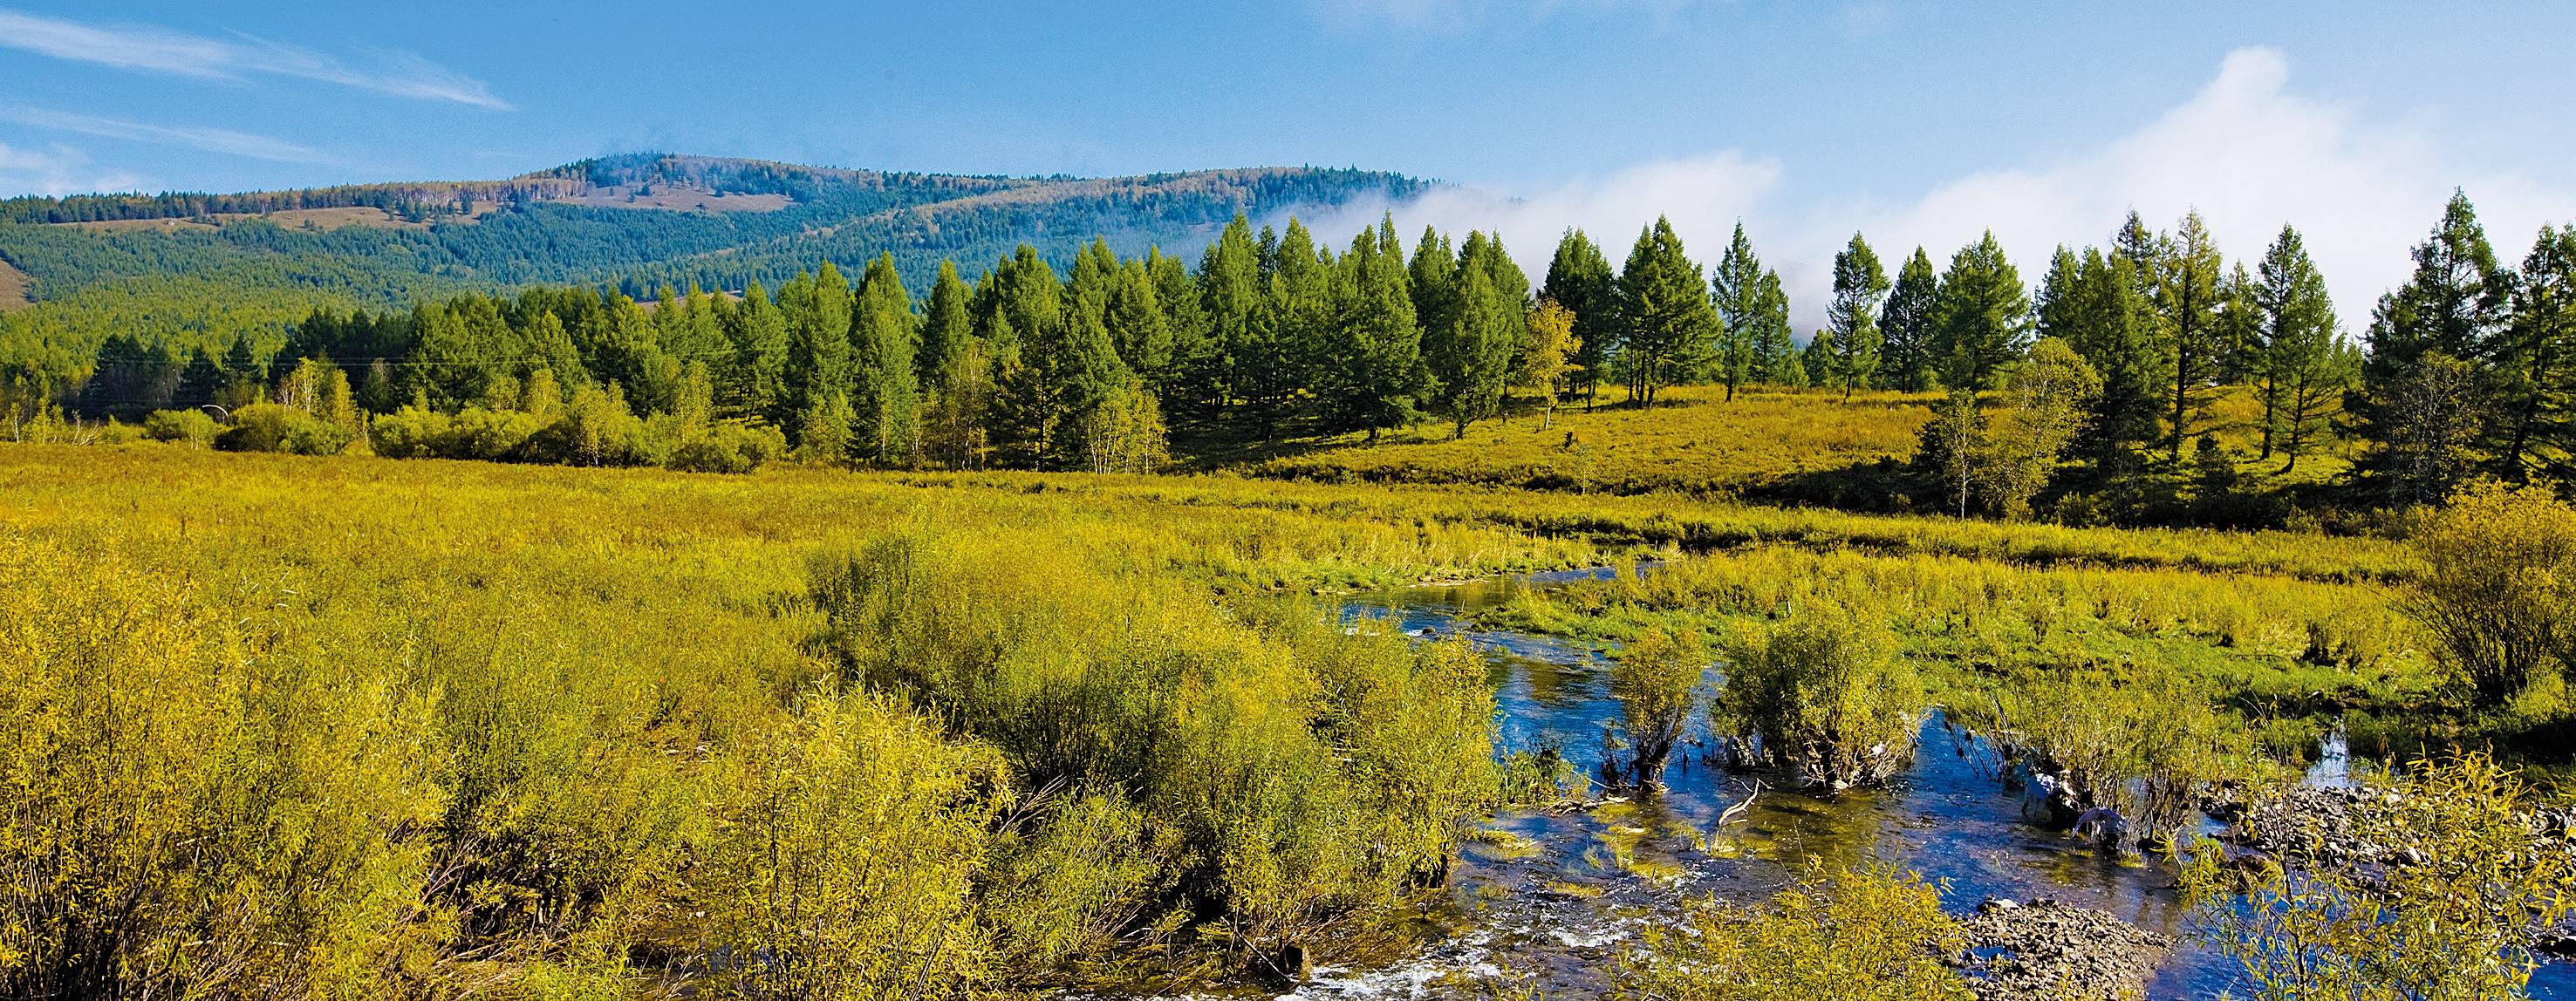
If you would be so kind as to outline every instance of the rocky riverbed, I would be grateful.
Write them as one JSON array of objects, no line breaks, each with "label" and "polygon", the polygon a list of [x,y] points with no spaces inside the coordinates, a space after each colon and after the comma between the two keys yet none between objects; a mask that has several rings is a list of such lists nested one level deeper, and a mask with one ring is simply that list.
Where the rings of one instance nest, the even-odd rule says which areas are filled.
[{"label": "rocky riverbed", "polygon": [[2168,937],[2138,927],[2102,911],[2067,905],[2045,898],[2025,903],[1995,897],[1982,903],[1974,914],[1961,920],[1972,945],[1952,962],[1968,975],[1981,1001],[2103,1001],[2144,996],[2158,966],[2174,944]]}]

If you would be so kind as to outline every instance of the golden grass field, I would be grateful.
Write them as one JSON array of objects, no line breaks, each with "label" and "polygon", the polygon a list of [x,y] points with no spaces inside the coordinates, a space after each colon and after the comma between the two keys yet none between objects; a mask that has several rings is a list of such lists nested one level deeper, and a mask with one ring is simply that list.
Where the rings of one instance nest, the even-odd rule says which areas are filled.
[{"label": "golden grass field", "polygon": [[[1605,388],[1596,407],[1563,406],[1544,425],[1535,402],[1522,398],[1508,416],[1479,422],[1454,441],[1448,424],[1434,421],[1386,434],[1374,445],[1356,433],[1296,443],[1275,456],[1231,460],[1229,466],[1255,475],[1334,482],[1456,484],[1618,494],[1672,491],[1718,496],[1759,494],[1805,475],[1851,470],[1910,459],[1940,394],[1867,390],[1848,399],[1828,390],[1751,389],[1726,402],[1722,386],[1672,386],[1656,407],[1635,408],[1618,401],[1620,391]],[[2261,401],[2248,387],[2228,387],[2212,396],[2194,429],[2213,434],[2237,458],[2241,472],[2268,486],[2329,482],[2350,466],[2342,446],[2330,440],[2302,460],[2292,476],[2280,476],[2284,458],[2259,459]]]},{"label": "golden grass field", "polygon": [[[217,984],[216,993],[328,996],[665,997],[684,991],[838,997],[977,996],[1115,983],[1180,988],[1221,982],[1292,941],[1351,957],[1388,947],[1436,862],[1504,789],[1483,662],[1464,646],[1338,627],[1334,593],[1652,557],[1667,567],[1642,581],[1580,585],[1495,610],[1493,624],[1619,641],[1677,626],[1729,637],[1828,599],[1874,610],[1938,697],[2011,708],[2008,721],[2108,764],[2199,777],[2255,771],[2258,748],[2295,756],[2336,711],[2402,715],[2440,704],[2420,639],[2389,597],[2422,563],[2397,541],[2281,532],[2074,528],[1745,505],[1668,493],[1633,496],[1190,475],[863,473],[781,466],[742,476],[429,460],[241,454],[144,441],[119,445],[0,444],[0,727],[18,749],[0,762],[0,867],[0,983],[33,994]],[[149,901],[120,934],[126,973],[84,980],[56,960],[89,947],[127,898]],[[783,968],[730,962],[761,951],[798,957]],[[2045,716],[2047,706],[2098,708],[2099,722]]]}]

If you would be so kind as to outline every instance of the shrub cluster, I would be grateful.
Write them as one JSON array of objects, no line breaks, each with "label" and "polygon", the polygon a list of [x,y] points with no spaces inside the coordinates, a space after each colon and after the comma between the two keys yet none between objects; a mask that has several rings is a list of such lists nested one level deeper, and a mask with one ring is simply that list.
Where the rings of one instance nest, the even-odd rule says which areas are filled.
[{"label": "shrub cluster", "polygon": [[1167,580],[1107,575],[1070,560],[1031,561],[1023,545],[980,533],[927,530],[901,533],[816,563],[813,598],[831,617],[831,645],[854,677],[938,714],[955,734],[996,746],[1025,790],[1062,789],[1089,833],[1079,845],[1038,836],[1024,844],[1153,861],[1129,872],[1059,859],[1011,862],[1005,872],[1080,875],[1087,913],[1068,916],[1093,935],[1118,930],[1123,915],[1143,914],[1151,927],[1173,927],[1196,915],[1223,913],[1240,942],[1268,947],[1359,908],[1391,902],[1440,879],[1456,840],[1458,818],[1493,796],[1492,699],[1481,658],[1459,643],[1418,647],[1388,630],[1345,635],[1307,607],[1253,605],[1230,614]]},{"label": "shrub cluster", "polygon": [[1828,604],[1809,605],[1775,626],[1748,626],[1729,638],[1727,680],[1711,710],[1711,727],[1736,764],[1789,767],[1808,785],[1837,790],[1886,780],[1910,762],[1925,706],[1924,686],[1910,665],[1894,655],[1894,643],[1881,616]]},{"label": "shrub cluster", "polygon": [[[1421,645],[1374,625],[1349,635],[1310,603],[1219,594],[1212,582],[1337,579],[1363,553],[1372,566],[1516,552],[1502,536],[1252,510],[1211,524],[1203,509],[993,486],[942,493],[932,529],[923,490],[876,478],[562,477],[519,469],[191,458],[167,448],[81,451],[27,448],[0,455],[33,502],[0,540],[0,821],[0,995],[315,997],[732,995],[840,998],[990,996],[1127,975],[1186,986],[1297,944],[1333,951],[1382,931],[1444,871],[1465,817],[1496,795],[1486,665],[1463,645]],[[815,536],[846,539],[808,565]]]},{"label": "shrub cluster", "polygon": [[1941,910],[1938,889],[1914,873],[1881,863],[1813,877],[1782,892],[1764,908],[1737,908],[1709,901],[1691,906],[1671,927],[1646,924],[1637,949],[1624,954],[1612,971],[1613,997],[1626,1001],[1806,1001],[1825,997],[1858,1001],[1965,1001],[1976,996],[1965,979],[1941,961],[1966,947],[1964,931]]}]

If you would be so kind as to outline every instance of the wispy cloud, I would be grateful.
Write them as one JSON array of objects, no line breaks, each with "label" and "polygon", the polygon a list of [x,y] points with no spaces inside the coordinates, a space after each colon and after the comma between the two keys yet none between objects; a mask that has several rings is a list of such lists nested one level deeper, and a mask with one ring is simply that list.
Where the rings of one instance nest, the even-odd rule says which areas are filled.
[{"label": "wispy cloud", "polygon": [[336,84],[407,97],[455,102],[499,111],[512,107],[492,94],[484,83],[408,54],[376,53],[361,67],[319,52],[244,35],[228,41],[147,26],[101,26],[0,8],[0,45],[58,58],[133,70],[212,79],[237,79],[256,74],[276,75]]},{"label": "wispy cloud", "polygon": [[140,190],[144,185],[143,179],[127,172],[94,167],[86,155],[73,148],[57,145],[44,150],[13,147],[0,143],[0,195],[34,194],[52,196],[86,193]]},{"label": "wispy cloud", "polygon": [[205,151],[280,162],[305,163],[327,163],[331,158],[315,149],[276,138],[221,129],[161,126],[43,109],[0,107],[0,121],[98,137],[182,146]]}]

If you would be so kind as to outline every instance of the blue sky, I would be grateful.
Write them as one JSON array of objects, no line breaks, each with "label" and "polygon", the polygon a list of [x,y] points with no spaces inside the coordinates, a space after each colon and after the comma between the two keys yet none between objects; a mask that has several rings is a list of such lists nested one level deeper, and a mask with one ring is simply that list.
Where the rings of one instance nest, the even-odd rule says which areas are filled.
[{"label": "blue sky", "polygon": [[1924,242],[1939,256],[1990,225],[2025,259],[2060,241],[2097,241],[2131,204],[2161,223],[2200,206],[2232,253],[2251,256],[2284,220],[2341,242],[2346,260],[2325,260],[2345,302],[2366,304],[2455,184],[2468,186],[2515,257],[2539,222],[2576,214],[2568,165],[2576,151],[2576,72],[2565,52],[2576,18],[2565,4],[1695,2],[1691,0],[1281,0],[1259,4],[748,4],[714,19],[709,5],[17,2],[0,0],[0,194],[117,188],[231,190],[384,180],[494,178],[601,153],[657,149],[865,167],[967,172],[1108,174],[1266,164],[1360,165],[1455,181],[1463,188],[1431,203],[1396,207],[1444,226],[1500,226],[1526,258],[1570,224],[1622,245],[1643,216],[1670,211],[1688,239],[1711,248],[1740,217],[1799,289],[1855,226],[1902,252]]}]

